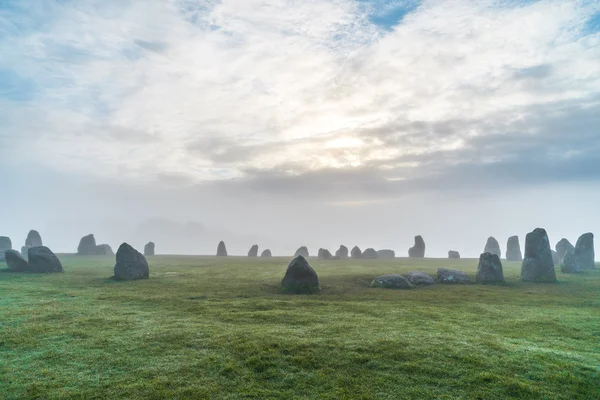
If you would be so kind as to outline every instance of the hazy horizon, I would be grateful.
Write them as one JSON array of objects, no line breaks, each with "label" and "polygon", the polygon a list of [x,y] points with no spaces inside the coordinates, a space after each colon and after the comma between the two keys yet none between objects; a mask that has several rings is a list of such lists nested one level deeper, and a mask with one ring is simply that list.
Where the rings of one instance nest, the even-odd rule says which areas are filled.
[{"label": "hazy horizon", "polygon": [[291,255],[303,244],[315,255],[320,246],[334,252],[340,245],[391,249],[404,258],[416,234],[425,237],[427,257],[446,257],[448,250],[458,250],[463,257],[479,257],[489,236],[498,238],[504,255],[507,237],[518,234],[523,249],[526,234],[539,226],[547,230],[552,248],[563,236],[574,244],[580,235],[600,228],[600,2],[581,0],[422,0],[326,0],[302,2],[282,0],[61,1],[0,1],[0,236],[8,236],[19,250],[30,228],[40,231],[45,244],[56,252],[75,252],[81,237],[93,232],[98,243],[109,243],[114,250],[124,241],[141,250],[146,241],[155,241],[157,253],[215,254],[218,241],[224,240],[231,255],[245,255],[253,243],[278,255]]}]

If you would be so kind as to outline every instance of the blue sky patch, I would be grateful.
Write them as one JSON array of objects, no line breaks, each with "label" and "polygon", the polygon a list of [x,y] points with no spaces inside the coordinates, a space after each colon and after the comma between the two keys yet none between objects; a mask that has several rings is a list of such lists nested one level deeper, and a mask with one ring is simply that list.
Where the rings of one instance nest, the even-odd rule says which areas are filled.
[{"label": "blue sky patch", "polygon": [[412,12],[421,4],[421,0],[358,0],[368,8],[369,20],[374,24],[389,31],[402,22],[406,15]]},{"label": "blue sky patch", "polygon": [[36,91],[36,84],[31,80],[23,77],[14,71],[12,70],[0,67],[0,97],[14,101],[27,101],[32,99]]}]

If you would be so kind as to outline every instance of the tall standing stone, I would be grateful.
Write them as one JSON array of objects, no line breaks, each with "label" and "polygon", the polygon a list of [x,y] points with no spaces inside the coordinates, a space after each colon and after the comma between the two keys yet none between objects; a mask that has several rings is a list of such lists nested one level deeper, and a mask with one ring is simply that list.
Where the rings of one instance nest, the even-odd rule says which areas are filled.
[{"label": "tall standing stone", "polygon": [[448,250],[448,258],[451,259],[460,259],[460,253],[457,251],[450,250],[449,252]]},{"label": "tall standing stone", "polygon": [[223,257],[229,256],[228,255],[225,244],[223,241],[220,241],[218,245],[217,252],[216,256]]},{"label": "tall standing stone", "polygon": [[504,282],[503,269],[500,258],[498,255],[490,253],[483,253],[480,257],[476,275],[476,283],[497,283]]},{"label": "tall standing stone", "polygon": [[594,241],[594,237],[593,233],[585,233],[579,237],[576,243],[574,253],[574,259],[578,266],[580,270],[586,270],[595,269],[595,258]]},{"label": "tall standing stone", "polygon": [[522,264],[521,277],[522,281],[539,282],[556,282],[556,277],[553,259],[548,237],[546,231],[541,228],[536,228],[535,230],[527,234],[526,238],[524,259]]},{"label": "tall standing stone", "polygon": [[64,272],[62,264],[55,254],[46,246],[35,246],[28,249],[29,272],[38,273],[59,273]]},{"label": "tall standing stone", "polygon": [[507,245],[506,257],[507,261],[522,262],[522,254],[520,246],[519,237],[517,236],[512,236],[508,238]]},{"label": "tall standing stone", "polygon": [[333,257],[332,256],[331,252],[327,249],[320,248],[318,252],[318,258],[321,259],[325,260],[329,260]]},{"label": "tall standing stone", "polygon": [[115,279],[124,281],[131,280],[145,279],[149,278],[149,267],[146,258],[139,252],[127,243],[122,243],[119,248],[116,254],[116,263],[114,269],[114,275]]},{"label": "tall standing stone", "polygon": [[300,249],[299,247],[295,253],[294,257],[302,256],[305,258],[309,257],[309,252],[307,247],[305,246],[301,246]]},{"label": "tall standing stone", "polygon": [[77,250],[77,255],[92,255],[96,254],[96,242],[95,238],[93,234],[89,234],[81,238]]},{"label": "tall standing stone", "polygon": [[362,258],[362,253],[361,249],[357,246],[354,246],[352,250],[351,251],[351,258],[354,259],[358,259]]},{"label": "tall standing stone", "polygon": [[252,246],[248,252],[248,257],[256,257],[258,256],[259,246],[256,244]]},{"label": "tall standing stone", "polygon": [[12,248],[12,242],[10,238],[5,236],[0,236],[0,261],[4,261],[5,259],[5,251],[13,249]]},{"label": "tall standing stone", "polygon": [[501,257],[501,252],[499,242],[493,237],[489,237],[487,241],[484,249],[484,253],[490,253],[498,255],[498,257]]},{"label": "tall standing stone", "polygon": [[340,248],[336,251],[335,256],[341,259],[345,259],[348,258],[349,254],[349,251],[347,247],[343,245],[340,245]]},{"label": "tall standing stone", "polygon": [[426,248],[424,240],[421,235],[420,237],[420,235],[414,237],[415,242],[414,246],[409,249],[408,254],[409,252],[409,257],[414,258],[424,258],[425,254],[425,248]]},{"label": "tall standing stone", "polygon": [[154,256],[155,254],[155,243],[153,242],[148,242],[144,247],[144,256]]},{"label": "tall standing stone", "polygon": [[569,240],[565,238],[562,238],[555,246],[555,248],[559,262],[559,263],[563,263],[564,258],[567,253],[574,253],[575,249],[575,247],[571,244]]},{"label": "tall standing stone", "polygon": [[43,246],[43,244],[41,236],[38,231],[34,230],[30,230],[26,238],[25,245],[26,246],[32,247],[39,246]]},{"label": "tall standing stone", "polygon": [[281,283],[282,291],[291,293],[302,294],[307,294],[319,291],[319,282],[318,277],[314,269],[313,269],[302,255],[299,255],[293,259],[287,268],[286,273]]},{"label": "tall standing stone", "polygon": [[574,252],[568,251],[563,258],[562,264],[561,267],[561,272],[570,274],[579,273],[581,272],[581,268],[579,264],[576,260],[574,254]]}]

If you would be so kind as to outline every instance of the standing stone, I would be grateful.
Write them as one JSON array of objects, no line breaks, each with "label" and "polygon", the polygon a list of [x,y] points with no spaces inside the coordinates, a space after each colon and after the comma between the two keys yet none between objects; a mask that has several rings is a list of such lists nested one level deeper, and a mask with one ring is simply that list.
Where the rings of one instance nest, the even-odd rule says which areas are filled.
[{"label": "standing stone", "polygon": [[388,260],[395,259],[395,252],[392,250],[387,249],[377,250],[377,258],[382,259]]},{"label": "standing stone", "polygon": [[302,256],[306,258],[309,257],[309,252],[306,246],[302,246],[295,252],[295,256],[294,257]]},{"label": "standing stone", "polygon": [[268,257],[272,257],[272,254],[270,250],[268,249],[264,250],[261,254],[261,257],[268,258]]},{"label": "standing stone", "polygon": [[409,249],[409,257],[414,258],[424,258],[425,254],[425,243],[422,237],[422,236],[419,235],[414,238],[415,242],[414,246]]},{"label": "standing stone", "polygon": [[498,255],[498,257],[501,257],[501,253],[500,246],[497,240],[493,237],[489,237],[487,241],[484,249],[484,253],[490,253]]},{"label": "standing stone", "polygon": [[131,280],[145,279],[149,278],[149,267],[146,258],[139,252],[127,243],[122,243],[119,248],[116,255],[116,263],[114,269],[114,275],[115,279],[124,281]]},{"label": "standing stone", "polygon": [[313,293],[320,290],[319,285],[318,277],[314,269],[313,269],[302,255],[297,255],[291,262],[288,267],[285,275],[281,283],[282,291],[292,293],[302,294],[303,293]]},{"label": "standing stone", "polygon": [[541,228],[536,228],[535,230],[527,234],[526,238],[524,259],[522,264],[521,277],[522,281],[541,282],[556,282],[555,268],[547,234],[545,230]]},{"label": "standing stone", "polygon": [[342,245],[340,245],[340,248],[336,251],[335,256],[341,259],[345,259],[348,258],[349,252],[348,248],[346,246]]},{"label": "standing stone", "polygon": [[371,287],[378,288],[403,289],[409,289],[414,287],[404,276],[397,274],[386,274],[388,275],[383,275],[376,278],[371,282]]},{"label": "standing stone", "polygon": [[450,250],[449,252],[448,250],[448,258],[451,259],[460,259],[460,253],[457,251]]},{"label": "standing stone", "polygon": [[498,255],[490,253],[483,253],[480,257],[476,275],[476,283],[495,283],[504,282],[503,269],[500,258]]},{"label": "standing stone", "polygon": [[62,264],[55,254],[46,246],[37,246],[29,248],[28,253],[29,266],[28,271],[36,273],[56,273],[64,272]]},{"label": "standing stone", "polygon": [[585,233],[579,237],[576,243],[574,254],[575,261],[579,266],[580,270],[586,270],[595,269],[595,260],[594,239],[594,235],[591,233]]},{"label": "standing stone", "polygon": [[153,242],[148,242],[144,247],[144,256],[154,256],[155,254],[155,243]]},{"label": "standing stone", "polygon": [[26,238],[25,245],[31,247],[39,246],[43,246],[43,244],[41,236],[38,231],[34,230],[30,230]]},{"label": "standing stone", "polygon": [[12,248],[12,243],[10,237],[0,236],[0,261],[4,261],[5,259],[5,251],[13,249]]},{"label": "standing stone", "polygon": [[327,249],[324,249],[320,248],[318,254],[318,258],[325,260],[329,260],[333,257],[332,256],[331,252]]},{"label": "standing stone", "polygon": [[259,246],[255,244],[250,249],[248,253],[248,257],[256,257],[258,256]]},{"label": "standing stone", "polygon": [[575,247],[571,244],[569,240],[565,238],[562,238],[555,246],[555,248],[557,255],[559,263],[563,263],[564,258],[567,253],[574,253],[575,249]]},{"label": "standing stone", "polygon": [[220,241],[218,245],[217,252],[216,256],[223,257],[229,256],[228,255],[225,244],[223,241]]},{"label": "standing stone", "polygon": [[461,271],[456,270],[452,270],[444,268],[438,268],[437,272],[438,280],[442,283],[457,283],[462,284],[471,283],[470,279],[467,274]]},{"label": "standing stone", "polygon": [[357,246],[355,246],[351,251],[351,258],[354,259],[358,259],[362,258],[362,253],[361,249]]},{"label": "standing stone", "polygon": [[20,272],[24,272],[28,270],[28,262],[24,259],[20,253],[15,250],[10,249],[5,251],[4,256],[8,267],[11,271]]},{"label": "standing stone", "polygon": [[104,255],[111,256],[115,255],[110,245],[106,244],[99,244],[101,245],[97,245],[95,249],[95,254],[100,255]]},{"label": "standing stone", "polygon": [[365,259],[374,259],[378,258],[377,253],[373,248],[367,248],[362,254],[362,258]]},{"label": "standing stone", "polygon": [[520,246],[519,237],[517,236],[512,236],[508,238],[507,245],[506,257],[507,261],[522,262],[522,254]]},{"label": "standing stone", "polygon": [[95,238],[93,234],[89,234],[81,238],[77,250],[77,255],[92,255],[96,254],[96,242]]},{"label": "standing stone", "polygon": [[424,285],[431,285],[435,284],[435,280],[432,277],[425,273],[421,271],[410,271],[407,276],[408,281],[413,285],[415,286]]},{"label": "standing stone", "polygon": [[563,259],[561,267],[561,272],[566,273],[579,273],[581,272],[581,268],[574,255],[574,252],[568,251],[563,258]]}]

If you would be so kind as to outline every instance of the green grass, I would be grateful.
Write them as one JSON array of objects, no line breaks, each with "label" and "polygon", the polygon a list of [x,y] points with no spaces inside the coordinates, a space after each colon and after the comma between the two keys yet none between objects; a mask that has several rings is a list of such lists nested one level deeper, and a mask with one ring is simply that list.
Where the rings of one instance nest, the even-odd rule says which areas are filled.
[{"label": "green grass", "polygon": [[459,268],[474,276],[477,260],[453,260],[331,261],[309,260],[319,275],[322,292],[311,295],[280,294],[279,283],[290,259],[265,259],[158,256],[150,258],[151,279],[132,282],[109,281],[114,261],[112,257],[80,257],[61,255],[66,273],[50,275],[0,273],[0,399],[383,399],[600,399],[600,270],[569,276],[558,273],[559,284],[520,283],[518,263],[505,263],[506,285],[440,285],[401,291],[369,288],[375,276],[419,269],[435,274],[437,267]]}]

